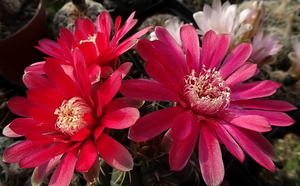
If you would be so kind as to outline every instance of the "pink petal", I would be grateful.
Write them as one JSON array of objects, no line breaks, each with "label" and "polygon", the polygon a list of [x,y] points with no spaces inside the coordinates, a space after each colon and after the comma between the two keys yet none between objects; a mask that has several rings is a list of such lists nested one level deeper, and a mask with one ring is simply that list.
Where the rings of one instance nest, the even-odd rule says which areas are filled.
[{"label": "pink petal", "polygon": [[145,102],[131,99],[124,97],[120,98],[118,98],[114,99],[107,104],[104,108],[103,114],[109,113],[116,110],[127,107],[133,107],[138,109],[142,107],[144,103]]},{"label": "pink petal", "polygon": [[200,49],[199,38],[195,28],[192,25],[186,24],[180,28],[180,35],[182,43],[185,53],[189,53],[190,55],[190,60],[187,60],[188,63],[189,61],[190,70],[189,68],[190,72],[192,69],[197,69],[199,68],[200,56]]},{"label": "pink petal", "polygon": [[53,87],[52,83],[43,75],[32,71],[28,72],[26,72],[23,76],[23,81],[25,85],[28,89],[39,88],[49,88]]},{"label": "pink petal", "polygon": [[222,125],[232,136],[238,143],[254,160],[267,169],[273,172],[275,171],[275,166],[271,159],[272,158],[276,159],[276,153],[273,147],[268,140],[267,140],[259,133],[248,130],[247,129],[237,128],[231,125]]},{"label": "pink petal", "polygon": [[183,69],[184,72],[187,72],[187,66],[186,61],[183,54],[182,49],[171,35],[165,28],[158,26],[156,27],[155,28],[155,33],[158,39],[168,46],[164,51],[167,52],[169,52],[165,54],[171,58],[169,59],[174,59],[173,62],[176,67]]},{"label": "pink petal", "polygon": [[18,137],[22,137],[23,135],[18,134],[15,132],[10,128],[10,124],[9,124],[5,126],[2,132],[3,135],[9,137],[13,138]]},{"label": "pink petal", "polygon": [[34,108],[34,104],[27,99],[28,98],[22,97],[14,97],[10,99],[7,104],[8,104],[8,109],[9,107],[10,111],[17,115],[25,117],[31,117],[30,113],[28,111]]},{"label": "pink petal", "polygon": [[98,93],[102,99],[101,102],[102,100],[103,105],[105,105],[112,100],[115,95],[116,95],[120,88],[122,81],[122,75],[119,71],[115,71],[100,87],[97,91],[97,95]]},{"label": "pink petal", "polygon": [[250,43],[241,43],[232,50],[231,51],[227,56],[224,61],[221,68],[220,69],[220,73],[222,78],[225,79],[233,72],[243,64],[248,59],[251,54],[252,50],[252,47]]},{"label": "pink petal", "polygon": [[201,171],[203,178],[207,185],[216,186],[220,185],[222,182],[224,178],[224,167],[222,159],[222,155],[219,143],[216,135],[214,130],[206,123],[202,123],[200,132],[199,147],[198,152],[199,160]]},{"label": "pink petal", "polygon": [[6,149],[3,155],[3,161],[9,163],[14,163],[18,162],[25,157],[29,156],[38,152],[46,148],[49,144],[37,144],[32,142],[28,140],[24,140],[24,141],[19,142],[11,146]]},{"label": "pink petal", "polygon": [[105,11],[104,11],[97,17],[96,24],[97,31],[103,33],[106,37],[105,41],[108,41],[110,37],[111,29],[111,21],[109,13]]},{"label": "pink petal", "polygon": [[120,91],[124,96],[132,99],[148,101],[178,101],[178,95],[174,92],[155,81],[146,79],[135,79],[133,80],[128,80],[123,83],[121,87]]},{"label": "pink petal", "polygon": [[266,110],[279,111],[286,111],[295,110],[296,108],[296,107],[289,103],[284,101],[276,100],[271,100],[255,99],[251,99],[249,100],[245,100],[233,101],[230,103],[230,107],[235,108],[233,107],[245,108],[249,108]]},{"label": "pink petal", "polygon": [[220,116],[220,117],[229,123],[230,123],[236,126],[254,131],[259,132],[266,132],[271,130],[272,129],[270,124],[268,120],[264,117],[259,115],[235,115],[235,113],[233,113],[233,115],[226,113]]},{"label": "pink petal", "polygon": [[33,185],[41,185],[43,182],[48,176],[56,166],[59,162],[62,156],[63,155],[58,155],[60,156],[56,156],[49,161],[35,168],[32,174],[31,181]]},{"label": "pink petal", "polygon": [[146,73],[154,80],[164,85],[164,86],[169,88],[175,92],[179,94],[183,93],[182,92],[182,89],[176,81],[175,83],[173,76],[170,76],[170,74],[169,69],[167,69],[158,61],[151,61],[151,60],[146,62],[145,67]]},{"label": "pink petal", "polygon": [[100,120],[100,124],[108,128],[117,129],[124,129],[129,127],[133,125],[139,117],[140,115],[138,109],[131,107],[125,107],[111,112],[103,116]]},{"label": "pink petal", "polygon": [[90,66],[96,63],[97,61],[97,50],[95,44],[91,42],[86,42],[82,43],[79,47],[79,48],[82,52],[82,53],[84,56],[85,61],[88,67],[89,66]]},{"label": "pink petal", "polygon": [[[216,131],[218,137],[221,141],[227,148],[229,152],[233,155],[241,162],[243,162],[245,159],[245,155],[242,149],[241,148],[233,138],[227,130],[226,130],[222,127],[219,126],[215,128],[215,132]],[[224,123],[224,121],[220,120],[215,121],[214,119],[213,122],[214,120],[217,124],[215,125],[223,125]]]},{"label": "pink petal", "polygon": [[174,140],[174,141],[170,150],[169,159],[170,169],[173,170],[177,171],[178,170],[182,170],[187,163],[191,155],[194,150],[198,137],[199,132],[199,128],[197,123],[193,123],[192,127],[193,127],[189,136],[186,138],[182,140]]},{"label": "pink petal", "polygon": [[210,66],[211,60],[213,57],[213,55],[217,46],[218,42],[215,41],[218,41],[218,36],[214,31],[210,30],[211,31],[206,32],[204,36],[203,35],[202,45],[201,60],[202,64],[199,65],[199,69],[200,67],[201,69],[204,64],[206,67]]},{"label": "pink petal", "polygon": [[240,115],[259,115],[265,118],[269,121],[270,125],[277,126],[287,126],[291,125],[296,122],[290,117],[290,116],[285,113],[281,112],[268,111],[258,110],[234,109],[230,109],[232,113]]},{"label": "pink petal", "polygon": [[77,87],[71,78],[65,73],[60,64],[50,60],[47,60],[45,64],[44,65],[44,69],[45,73],[49,79],[54,84],[56,88],[60,90],[63,95],[68,98],[76,97],[77,96],[78,97],[79,95]]},{"label": "pink petal", "polygon": [[133,160],[131,155],[125,147],[121,145],[121,144],[109,136],[105,134],[103,134],[95,141],[96,147],[104,161],[111,166],[116,169],[122,171],[128,171],[132,170],[133,166]]},{"label": "pink petal", "polygon": [[60,32],[59,34],[61,39],[66,43],[69,48],[71,48],[72,45],[75,40],[73,33],[70,29],[62,28],[60,28]]},{"label": "pink petal", "polygon": [[197,120],[193,114],[188,110],[184,112],[179,114],[180,115],[175,116],[174,120],[172,123],[172,138],[175,140],[182,140],[186,138],[190,135],[192,129],[192,125],[194,125],[194,122],[195,124]]},{"label": "pink petal", "polygon": [[101,75],[101,67],[99,65],[95,64],[93,65],[87,69],[91,84],[92,85],[100,81],[101,77],[100,79]]},{"label": "pink petal", "polygon": [[247,80],[253,76],[256,72],[257,68],[257,65],[249,62],[245,62],[244,65],[243,65],[229,76],[226,80],[226,82],[227,86],[231,87],[232,86],[243,82]]},{"label": "pink petal", "polygon": [[133,64],[134,63],[128,62],[126,62],[122,64],[115,70],[118,71],[122,74],[122,79],[128,74]]},{"label": "pink petal", "polygon": [[39,74],[44,74],[44,71],[43,66],[45,62],[46,61],[42,61],[40,62],[36,62],[28,66],[24,69],[25,74],[31,72],[33,72]]},{"label": "pink petal", "polygon": [[172,137],[172,133],[170,128],[165,134],[161,142],[162,152],[167,153],[165,154],[169,154],[169,153],[174,141]]},{"label": "pink petal", "polygon": [[216,37],[218,37],[217,41],[215,41],[216,43],[216,47],[214,53],[214,54],[211,59],[211,62],[209,64],[209,69],[218,68],[221,63],[224,57],[225,57],[229,47],[230,43],[230,35],[228,34],[220,34]]},{"label": "pink petal", "polygon": [[140,142],[148,140],[158,135],[166,130],[171,126],[175,116],[179,115],[180,113],[185,112],[179,107],[170,107],[165,109],[156,111],[146,115],[137,120],[137,122],[130,128],[128,136],[131,140],[138,142]]},{"label": "pink petal", "polygon": [[90,136],[92,132],[86,128],[82,128],[82,129],[75,133],[71,138],[71,140],[81,142],[85,140]]},{"label": "pink petal", "polygon": [[42,110],[42,108],[40,107],[35,107],[29,110],[29,111],[32,118],[37,121],[42,123],[43,122],[47,123],[48,124],[52,124],[54,125],[56,123],[57,119],[58,116],[53,113],[53,112],[46,110]]},{"label": "pink petal", "polygon": [[9,128],[18,134],[19,134],[24,136],[31,132],[47,133],[54,132],[57,130],[54,127],[54,125],[50,125],[45,123],[41,123],[36,121],[31,118],[16,118],[10,123]]},{"label": "pink petal", "polygon": [[63,143],[59,143],[45,149],[25,157],[20,160],[19,165],[22,168],[31,168],[36,167],[43,164],[51,159],[56,156],[55,154],[59,155],[59,152],[62,151],[70,146],[70,144]]},{"label": "pink petal", "polygon": [[76,170],[79,172],[87,172],[92,166],[95,163],[97,158],[98,158],[98,153],[96,149],[96,148],[91,140],[92,139],[88,139],[82,146],[79,153],[78,159],[76,165]]},{"label": "pink petal", "polygon": [[270,80],[265,80],[263,81],[259,81],[241,84],[236,86],[231,87],[231,91],[230,100],[233,101],[247,99],[257,98],[269,96],[275,93],[276,89],[280,87],[280,84],[272,81]]},{"label": "pink petal", "polygon": [[78,149],[75,149],[71,151],[65,154],[65,155],[62,159],[62,160],[57,167],[52,176],[49,183],[49,186],[68,186],[70,183],[73,175],[76,162],[77,159]]}]

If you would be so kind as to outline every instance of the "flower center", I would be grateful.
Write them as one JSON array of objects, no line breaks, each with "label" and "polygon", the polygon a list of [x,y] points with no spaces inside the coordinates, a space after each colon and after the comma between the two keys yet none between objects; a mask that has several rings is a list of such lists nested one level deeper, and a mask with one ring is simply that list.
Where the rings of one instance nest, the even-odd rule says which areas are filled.
[{"label": "flower center", "polygon": [[81,129],[87,127],[89,123],[86,121],[84,119],[85,114],[91,114],[92,112],[91,108],[90,108],[84,100],[78,97],[73,97],[72,99],[63,101],[60,107],[55,110],[54,114],[58,115],[58,117],[56,123],[56,128],[63,133],[67,134],[72,135],[77,132]]},{"label": "flower center", "polygon": [[193,69],[190,75],[186,76],[185,81],[184,91],[185,99],[192,110],[196,113],[200,115],[209,116],[216,114],[222,111],[228,107],[230,102],[230,88],[226,86],[225,82],[220,76],[219,71],[208,69],[202,68],[204,69],[197,78]]}]

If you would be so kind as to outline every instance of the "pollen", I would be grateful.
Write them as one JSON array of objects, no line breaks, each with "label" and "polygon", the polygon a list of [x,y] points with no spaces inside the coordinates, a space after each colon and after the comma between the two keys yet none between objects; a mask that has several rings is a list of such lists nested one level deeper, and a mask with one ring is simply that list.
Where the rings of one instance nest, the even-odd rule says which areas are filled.
[{"label": "pollen", "polygon": [[80,44],[87,42],[91,42],[96,43],[96,36],[98,35],[95,34],[91,36],[90,34],[86,40],[82,40],[81,39]]},{"label": "pollen", "polygon": [[193,69],[190,75],[186,76],[185,80],[184,93],[185,99],[187,103],[194,112],[200,115],[205,116],[209,116],[217,114],[225,109],[229,106],[230,100],[230,88],[226,86],[225,81],[221,77],[219,71],[212,69],[205,69],[204,67],[202,71],[197,77]]},{"label": "pollen", "polygon": [[85,114],[89,114],[93,113],[91,109],[83,99],[78,97],[74,97],[69,100],[64,100],[61,105],[60,107],[55,110],[54,114],[58,116],[55,127],[58,130],[65,134],[67,134],[72,136],[73,135],[81,129],[86,127],[90,124],[88,122],[84,120],[84,116]]}]

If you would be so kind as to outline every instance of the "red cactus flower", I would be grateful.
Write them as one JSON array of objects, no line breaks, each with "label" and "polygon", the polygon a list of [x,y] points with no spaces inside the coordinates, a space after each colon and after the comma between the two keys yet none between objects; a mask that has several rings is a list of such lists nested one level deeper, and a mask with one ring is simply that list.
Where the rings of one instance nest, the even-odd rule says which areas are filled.
[{"label": "red cactus flower", "polygon": [[242,83],[257,73],[256,65],[246,61],[251,54],[252,48],[250,43],[241,43],[226,56],[226,52],[230,44],[230,35],[224,34],[217,35],[214,31],[210,31],[205,34],[203,39],[202,48],[199,47],[199,40],[195,28],[190,25],[184,25],[180,30],[182,45],[182,49],[164,27],[156,27],[155,32],[159,40],[151,41],[142,38],[137,45],[137,51],[146,62],[145,69],[151,79],[138,79],[128,80],[123,83],[120,90],[122,94],[128,98],[147,101],[174,101],[174,106],[150,113],[140,118],[130,129],[129,138],[138,142],[148,140],[169,129],[164,138],[173,141],[169,153],[169,161],[171,170],[180,170],[184,168],[194,150],[198,139],[198,157],[203,178],[208,185],[220,185],[224,176],[224,167],[219,143],[223,143],[235,157],[241,161],[245,159],[244,151],[261,165],[274,172],[275,166],[271,159],[275,157],[276,153],[272,146],[260,133],[271,130],[271,126],[285,126],[290,125],[294,122],[287,114],[280,112],[296,109],[291,104],[282,101],[258,99],[273,94],[279,86],[278,83],[268,80],[256,82]]},{"label": "red cactus flower", "polygon": [[119,98],[113,99],[120,87],[122,82],[122,78],[127,74],[132,64],[130,63],[125,63],[118,68],[105,82],[95,82],[92,74],[100,72],[100,68],[95,68],[92,73],[87,70],[85,60],[80,50],[76,48],[73,53],[74,69],[70,76],[61,65],[53,58],[47,59],[43,67],[45,75],[31,71],[26,73],[23,78],[24,84],[28,87],[27,97],[16,97],[11,99],[8,103],[10,110],[14,113],[23,117],[13,120],[4,130],[5,135],[10,137],[25,136],[25,140],[11,146],[4,152],[3,161],[10,163],[19,163],[20,168],[31,168],[36,167],[31,180],[37,185],[41,183],[51,172],[56,167],[49,184],[63,186],[69,185],[75,169],[83,174],[87,181],[92,182],[97,178],[100,170],[99,165],[99,158],[101,158],[107,163],[118,170],[125,171],[130,171],[133,167],[133,162],[132,157],[125,147],[109,136],[110,129],[122,129],[130,127],[137,120],[139,116],[138,106],[137,102],[124,98]]},{"label": "red cactus flower", "polygon": [[[57,42],[47,39],[42,39],[36,48],[49,55],[60,60],[60,63],[64,65],[73,65],[72,53],[75,48],[79,48],[83,54],[88,68],[93,65],[97,64],[104,68],[102,70],[101,76],[108,77],[112,72],[119,65],[119,61],[118,57],[125,52],[133,47],[136,43],[138,38],[147,32],[151,28],[149,27],[138,32],[121,42],[120,40],[132,29],[137,22],[137,20],[133,19],[135,12],[132,13],[122,27],[120,27],[121,21],[121,16],[116,17],[113,34],[111,36],[112,28],[111,19],[109,13],[104,11],[98,16],[95,25],[90,19],[84,18],[77,18],[75,21],[75,29],[74,31],[64,28],[60,29],[60,38],[57,38]],[[26,71],[39,71],[43,72],[43,67],[44,62],[39,62],[27,67]]]}]

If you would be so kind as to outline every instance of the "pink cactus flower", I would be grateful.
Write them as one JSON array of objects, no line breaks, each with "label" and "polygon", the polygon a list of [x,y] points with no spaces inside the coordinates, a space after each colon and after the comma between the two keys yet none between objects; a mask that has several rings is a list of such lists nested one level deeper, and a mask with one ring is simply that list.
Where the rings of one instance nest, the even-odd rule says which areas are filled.
[{"label": "pink cactus flower", "polygon": [[[84,18],[77,18],[75,21],[75,28],[74,32],[65,28],[60,29],[60,36],[56,42],[49,39],[42,39],[39,43],[38,49],[54,58],[59,59],[62,65],[73,65],[72,53],[76,47],[82,50],[83,55],[87,64],[87,68],[96,64],[100,65],[102,67],[102,71],[101,75],[104,77],[108,77],[120,64],[118,57],[125,52],[133,47],[136,43],[138,38],[147,32],[150,28],[146,28],[138,32],[121,42],[120,40],[132,29],[137,22],[137,20],[133,19],[135,12],[132,13],[122,27],[120,27],[122,17],[118,16],[115,21],[114,30],[112,36],[112,25],[109,13],[104,11],[98,16],[95,25],[90,19]],[[44,62],[38,62],[26,68],[26,71],[39,71],[43,72],[43,66]]]},{"label": "pink cactus flower", "polygon": [[[49,185],[54,186],[66,186],[70,184],[74,169],[83,173],[84,178],[89,182],[94,182],[98,176],[100,171],[99,162],[99,157],[113,167],[122,171],[130,171],[133,167],[133,160],[131,155],[125,147],[111,137],[109,131],[112,129],[122,129],[130,127],[139,117],[138,102],[123,98],[112,99],[120,89],[122,78],[127,74],[132,64],[130,63],[125,63],[115,70],[109,78],[104,82],[94,82],[93,76],[86,68],[84,57],[79,49],[75,48],[73,54],[73,60],[75,65],[74,76],[68,75],[60,64],[54,58],[48,58],[43,66],[45,75],[31,71],[24,74],[23,80],[28,89],[27,93],[27,97],[14,97],[8,102],[8,106],[12,112],[23,117],[13,120],[4,130],[4,135],[11,137],[17,137],[22,136],[26,139],[11,146],[4,152],[3,161],[10,163],[18,163],[21,168],[35,168],[32,177],[33,185],[40,185],[47,176],[55,169],[54,173],[51,177]],[[101,73],[99,67],[97,73]]]},{"label": "pink cactus flower", "polygon": [[199,41],[196,30],[193,26],[186,24],[181,28],[180,33],[183,49],[182,49],[164,27],[156,27],[155,32],[159,40],[151,41],[142,38],[137,45],[137,51],[145,61],[145,70],[151,79],[138,79],[128,80],[123,83],[120,90],[123,95],[132,99],[148,101],[172,101],[174,106],[153,112],[142,117],[129,129],[129,139],[139,142],[148,140],[167,130],[165,138],[172,141],[169,152],[169,162],[171,170],[182,170],[187,163],[198,142],[198,155],[201,171],[205,182],[211,186],[220,185],[224,177],[224,167],[219,143],[224,144],[235,157],[242,162],[245,158],[245,152],[261,165],[271,171],[276,171],[272,159],[276,157],[275,151],[270,143],[264,138],[260,132],[266,132],[271,130],[271,126],[287,126],[295,123],[288,115],[282,112],[295,109],[293,105],[283,101],[256,99],[272,95],[280,85],[275,82],[269,80],[247,83],[242,83],[257,73],[257,65],[246,61],[249,57],[252,51],[251,43],[242,43],[238,45],[226,56],[226,52],[230,44],[230,34],[217,34],[213,31],[207,31],[203,38],[202,48],[199,47]]}]

